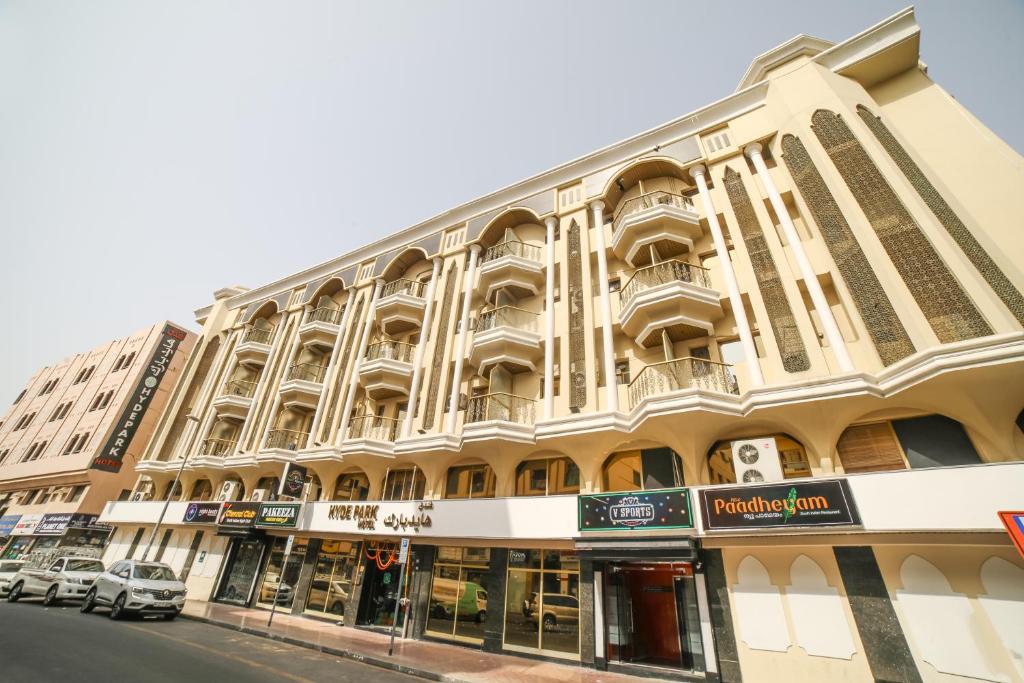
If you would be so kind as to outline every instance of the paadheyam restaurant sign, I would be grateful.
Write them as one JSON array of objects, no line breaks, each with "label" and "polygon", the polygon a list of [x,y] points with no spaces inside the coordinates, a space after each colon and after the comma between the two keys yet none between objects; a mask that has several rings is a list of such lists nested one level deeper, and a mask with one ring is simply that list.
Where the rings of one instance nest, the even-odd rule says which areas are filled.
[{"label": "paadheyam restaurant sign", "polygon": [[151,402],[179,347],[188,334],[168,323],[164,328],[160,341],[128,400],[105,445],[97,454],[90,465],[91,469],[115,473],[120,471],[124,457]]}]

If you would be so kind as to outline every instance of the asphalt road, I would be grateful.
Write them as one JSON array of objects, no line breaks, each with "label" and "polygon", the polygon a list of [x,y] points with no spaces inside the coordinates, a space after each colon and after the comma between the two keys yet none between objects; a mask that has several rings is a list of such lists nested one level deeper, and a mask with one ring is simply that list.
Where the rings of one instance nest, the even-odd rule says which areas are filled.
[{"label": "asphalt road", "polygon": [[411,683],[419,679],[353,661],[207,624],[181,619],[171,622],[138,618],[115,622],[107,618],[107,610],[100,608],[90,615],[80,614],[77,602],[45,609],[37,600],[24,600],[14,604],[0,601],[0,681],[7,683],[77,683],[121,681],[146,682],[192,681],[278,683],[284,681],[296,683],[325,681],[370,681],[385,683]]}]

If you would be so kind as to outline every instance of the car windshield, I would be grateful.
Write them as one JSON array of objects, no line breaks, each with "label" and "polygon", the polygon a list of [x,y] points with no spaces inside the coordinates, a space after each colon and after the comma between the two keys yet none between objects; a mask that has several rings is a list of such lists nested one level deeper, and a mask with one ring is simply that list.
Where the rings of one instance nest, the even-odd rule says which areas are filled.
[{"label": "car windshield", "polygon": [[17,572],[21,567],[23,563],[11,561],[12,562],[0,562],[0,572]]},{"label": "car windshield", "polygon": [[104,571],[104,568],[101,562],[94,560],[80,560],[72,559],[67,561],[66,571],[100,572]]},{"label": "car windshield", "polygon": [[144,565],[140,564],[135,566],[133,576],[133,578],[146,580],[167,581],[172,581],[176,579],[172,571],[167,567],[163,565]]}]

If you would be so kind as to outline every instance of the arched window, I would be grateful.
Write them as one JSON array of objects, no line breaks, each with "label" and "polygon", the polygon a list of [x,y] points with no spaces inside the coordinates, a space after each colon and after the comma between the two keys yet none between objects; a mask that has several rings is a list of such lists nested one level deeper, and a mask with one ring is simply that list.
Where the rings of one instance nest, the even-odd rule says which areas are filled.
[{"label": "arched window", "polygon": [[[750,436],[737,440],[760,439],[774,439],[778,453],[784,478],[810,477],[811,473],[805,449],[798,441],[784,434]],[[718,441],[710,450],[709,456],[710,484],[736,483],[735,470],[733,466],[732,444],[733,440]]]},{"label": "arched window", "polygon": [[881,471],[979,464],[981,459],[962,424],[938,413],[913,417],[869,422],[851,425],[844,430],[836,446],[840,461],[846,473]]},{"label": "arched window", "polygon": [[684,482],[681,460],[675,452],[668,448],[648,449],[624,451],[610,454],[603,467],[603,480],[604,490],[609,492],[650,490],[682,486]]},{"label": "arched window", "polygon": [[211,482],[207,479],[200,479],[193,486],[189,499],[195,501],[206,501],[211,499],[213,494]]},{"label": "arched window", "polygon": [[446,482],[445,498],[450,499],[483,498],[493,498],[495,494],[495,476],[491,467],[485,464],[474,464],[449,467]]},{"label": "arched window", "polygon": [[263,500],[276,500],[276,498],[280,483],[279,478],[275,476],[276,477],[263,477],[259,479],[254,490],[254,494],[258,491],[262,490],[266,491]]},{"label": "arched window", "polygon": [[580,493],[580,474],[578,466],[570,457],[559,457],[525,461],[519,464],[516,471],[516,496],[536,496],[570,494]]},{"label": "arched window", "polygon": [[417,468],[407,468],[389,471],[385,477],[381,499],[390,501],[413,500],[421,500],[425,494],[426,481],[422,472]]},{"label": "arched window", "polygon": [[362,472],[348,472],[340,475],[337,481],[334,492],[332,496],[332,500],[339,501],[363,501],[367,499],[369,491],[369,481],[367,476]]}]

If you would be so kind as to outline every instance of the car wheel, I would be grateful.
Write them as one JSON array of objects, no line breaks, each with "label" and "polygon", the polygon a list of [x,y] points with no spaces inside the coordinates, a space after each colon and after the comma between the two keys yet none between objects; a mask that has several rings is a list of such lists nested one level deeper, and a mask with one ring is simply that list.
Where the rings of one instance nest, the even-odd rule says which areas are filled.
[{"label": "car wheel", "polygon": [[336,601],[331,605],[330,610],[331,614],[340,615],[344,613],[344,604],[340,601]]},{"label": "car wheel", "polygon": [[477,613],[476,618],[476,623],[482,623],[486,622],[487,614],[486,610],[482,610]]},{"label": "car wheel", "polygon": [[43,598],[42,604],[45,606],[51,606],[55,605],[58,601],[58,586],[54,583],[47,591]]},{"label": "car wheel", "polygon": [[109,616],[111,620],[120,620],[124,618],[124,606],[126,599],[126,595],[122,592],[115,600],[111,607],[111,610]]},{"label": "car wheel", "polygon": [[88,613],[92,612],[95,606],[95,600],[97,592],[95,588],[91,588],[87,593],[80,608],[81,613]]},{"label": "car wheel", "polygon": [[554,629],[556,625],[556,618],[552,615],[544,615],[543,620],[543,627],[545,631],[550,631]]},{"label": "car wheel", "polygon": [[16,602],[20,599],[22,592],[23,587],[23,583],[20,582],[11,587],[10,591],[7,597],[8,602],[12,603]]},{"label": "car wheel", "polygon": [[164,617],[163,617],[165,621],[172,621],[176,619],[179,614],[178,612],[173,612],[175,613],[169,613],[164,615]]}]

